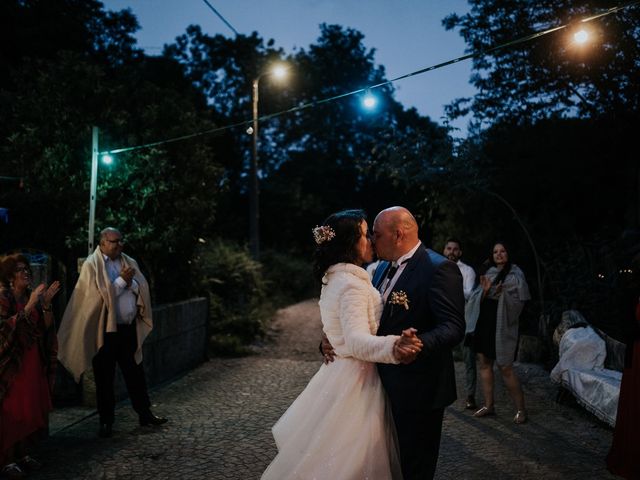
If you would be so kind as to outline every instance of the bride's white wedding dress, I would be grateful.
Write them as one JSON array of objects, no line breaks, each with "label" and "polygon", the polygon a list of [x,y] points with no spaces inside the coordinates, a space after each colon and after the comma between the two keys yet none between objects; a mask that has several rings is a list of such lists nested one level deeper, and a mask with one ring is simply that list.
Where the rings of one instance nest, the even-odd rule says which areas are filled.
[{"label": "bride's white wedding dress", "polygon": [[398,336],[375,337],[382,309],[380,294],[373,286],[365,270],[353,264],[340,263],[329,268],[325,276],[319,303],[324,331],[336,352],[335,361],[321,367],[303,391],[273,427],[273,434],[278,450],[277,455],[262,476],[262,480],[392,480],[401,479],[392,418],[386,404],[385,394],[374,362],[397,363],[393,355],[393,345]]}]

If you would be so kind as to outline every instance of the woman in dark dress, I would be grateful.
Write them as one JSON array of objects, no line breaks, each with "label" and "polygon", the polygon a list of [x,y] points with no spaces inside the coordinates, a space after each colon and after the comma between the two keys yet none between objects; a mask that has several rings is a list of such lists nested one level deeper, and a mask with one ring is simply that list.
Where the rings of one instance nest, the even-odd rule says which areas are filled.
[{"label": "woman in dark dress", "polygon": [[526,422],[527,416],[522,388],[512,365],[514,360],[517,346],[519,317],[525,301],[530,299],[527,282],[521,269],[510,261],[508,253],[504,243],[495,243],[488,263],[489,268],[480,278],[481,296],[477,299],[480,303],[480,310],[473,338],[473,343],[479,362],[478,366],[485,405],[474,413],[475,418],[495,414],[494,401],[494,381],[493,364],[497,364],[516,408],[515,423],[520,424]]},{"label": "woman in dark dress", "polygon": [[625,362],[619,396],[616,422],[611,449],[606,459],[607,467],[610,472],[626,479],[640,479],[640,254],[633,261],[633,278],[628,296],[629,300],[626,304],[626,322],[627,344]]}]

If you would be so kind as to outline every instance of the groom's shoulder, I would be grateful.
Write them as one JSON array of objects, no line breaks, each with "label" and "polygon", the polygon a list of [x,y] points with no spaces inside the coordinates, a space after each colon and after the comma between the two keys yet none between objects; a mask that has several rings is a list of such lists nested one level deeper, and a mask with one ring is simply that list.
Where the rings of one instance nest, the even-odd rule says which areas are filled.
[{"label": "groom's shoulder", "polygon": [[427,262],[435,267],[437,267],[447,261],[447,258],[431,249],[427,248],[426,251],[427,255],[425,257]]}]

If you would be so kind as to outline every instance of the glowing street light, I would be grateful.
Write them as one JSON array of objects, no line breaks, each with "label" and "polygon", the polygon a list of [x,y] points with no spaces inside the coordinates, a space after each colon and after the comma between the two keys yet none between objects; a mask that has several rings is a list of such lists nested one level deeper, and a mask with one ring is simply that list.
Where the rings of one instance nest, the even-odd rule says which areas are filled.
[{"label": "glowing street light", "polygon": [[106,165],[111,165],[113,162],[113,158],[112,156],[108,154],[104,154],[102,157],[102,162]]},{"label": "glowing street light", "polygon": [[574,40],[577,44],[584,44],[588,41],[589,37],[589,35],[587,31],[583,29],[580,30],[576,32],[575,32],[573,36]]},{"label": "glowing street light", "polygon": [[288,67],[282,64],[277,64],[277,65],[273,67],[270,73],[277,79],[284,79],[287,75]]},{"label": "glowing street light", "polygon": [[269,70],[262,73],[253,80],[252,89],[252,109],[253,125],[247,129],[247,133],[253,135],[253,148],[249,176],[249,196],[250,210],[249,214],[250,234],[250,249],[254,259],[258,259],[259,255],[259,191],[258,168],[258,121],[259,115],[258,111],[259,99],[259,81],[264,76],[271,75],[279,80],[283,79],[287,75],[289,68],[285,65],[281,64],[277,64]]},{"label": "glowing street light", "polygon": [[364,97],[363,100],[363,104],[366,109],[370,110],[374,109],[377,104],[377,99],[374,95],[369,92],[367,92]]}]

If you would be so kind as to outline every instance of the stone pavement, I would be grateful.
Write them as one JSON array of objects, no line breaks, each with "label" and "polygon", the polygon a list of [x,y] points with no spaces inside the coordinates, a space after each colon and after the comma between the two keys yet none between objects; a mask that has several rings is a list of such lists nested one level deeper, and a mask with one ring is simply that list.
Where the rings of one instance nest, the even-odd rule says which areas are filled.
[{"label": "stone pavement", "polygon": [[[29,477],[35,479],[215,479],[246,480],[257,479],[276,452],[270,428],[295,398],[318,368],[316,302],[309,301],[282,311],[273,333],[277,341],[257,349],[256,355],[235,359],[212,359],[184,376],[151,391],[154,412],[170,417],[169,423],[157,428],[137,426],[137,418],[127,402],[118,405],[113,439],[96,438],[97,418],[85,409],[64,409],[52,414],[51,437],[41,444],[35,453],[46,465],[42,471]],[[612,479],[604,467],[604,459],[611,441],[611,430],[583,410],[555,403],[557,387],[551,383],[546,372],[537,365],[521,364],[516,368],[522,380],[531,420],[526,425],[512,424],[513,411],[501,382],[497,382],[496,418],[476,419],[458,402],[447,409],[437,479]],[[462,363],[457,363],[459,388],[462,382]],[[310,321],[307,309],[315,316]]]}]

